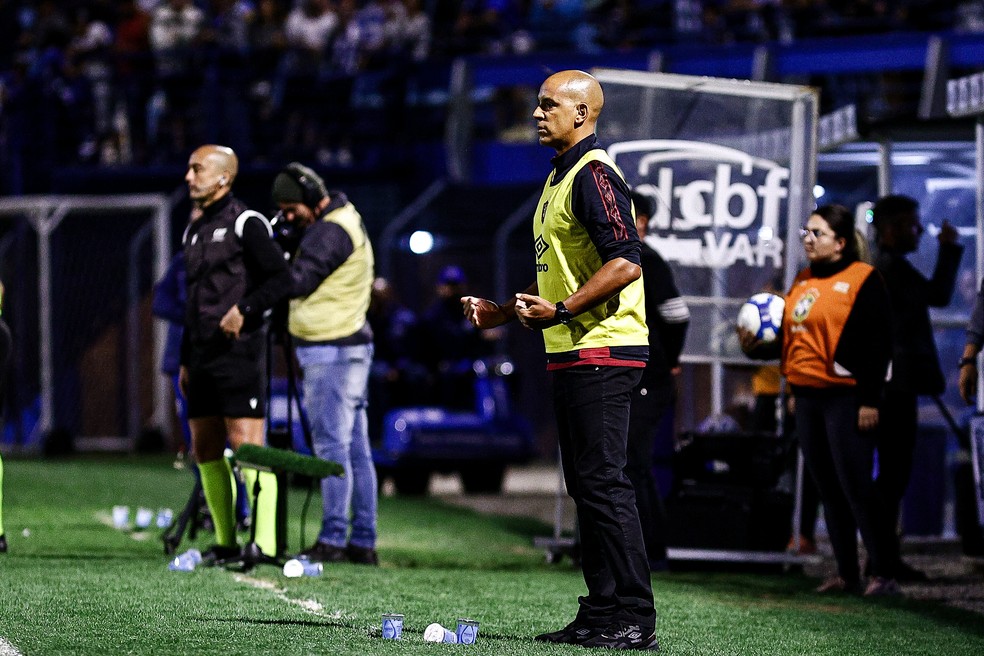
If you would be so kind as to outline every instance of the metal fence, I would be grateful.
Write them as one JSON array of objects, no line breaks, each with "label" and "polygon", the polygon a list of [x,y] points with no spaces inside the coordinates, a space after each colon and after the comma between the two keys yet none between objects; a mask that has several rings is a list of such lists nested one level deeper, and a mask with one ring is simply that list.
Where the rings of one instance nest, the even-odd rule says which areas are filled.
[{"label": "metal fence", "polygon": [[170,201],[159,193],[103,196],[29,196],[0,199],[0,273],[6,288],[3,314],[14,336],[14,356],[7,388],[6,425],[2,441],[15,450],[38,451],[52,435],[69,435],[77,448],[131,448],[144,431],[170,431],[169,384],[158,370],[164,342],[164,325],[150,316],[150,293],[153,283],[163,274],[170,257]]}]

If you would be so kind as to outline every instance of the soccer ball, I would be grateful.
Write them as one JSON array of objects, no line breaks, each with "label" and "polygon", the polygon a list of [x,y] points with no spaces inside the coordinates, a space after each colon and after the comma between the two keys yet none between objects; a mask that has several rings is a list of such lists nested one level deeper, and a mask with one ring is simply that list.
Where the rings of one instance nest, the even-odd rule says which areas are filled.
[{"label": "soccer ball", "polygon": [[741,307],[737,319],[738,326],[754,334],[758,340],[765,342],[772,342],[777,338],[781,325],[785,303],[783,298],[774,294],[763,292],[752,295]]}]

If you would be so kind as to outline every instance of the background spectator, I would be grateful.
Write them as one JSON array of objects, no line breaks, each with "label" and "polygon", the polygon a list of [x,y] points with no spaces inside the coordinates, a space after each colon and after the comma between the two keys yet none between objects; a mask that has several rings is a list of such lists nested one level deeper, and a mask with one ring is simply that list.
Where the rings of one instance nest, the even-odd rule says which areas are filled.
[{"label": "background spectator", "polygon": [[208,143],[229,143],[241,157],[252,160],[253,152],[247,107],[241,100],[247,95],[249,79],[249,24],[253,12],[236,0],[211,0],[209,13],[200,35],[204,76],[201,100],[203,121],[202,132],[204,141]]},{"label": "background spectator", "polygon": [[498,335],[485,336],[468,321],[462,313],[460,299],[467,284],[467,278],[463,270],[454,264],[442,268],[435,286],[435,299],[422,315],[420,321],[419,340],[421,360],[429,372],[431,383],[431,402],[439,406],[463,409],[472,409],[474,405],[474,374],[472,367],[474,360],[493,354],[493,341]]},{"label": "background spectator", "polygon": [[370,437],[381,438],[383,417],[391,409],[422,404],[426,401],[427,369],[418,361],[418,320],[416,314],[397,299],[393,286],[384,278],[376,278],[373,283],[367,317],[374,336],[374,355],[369,384],[369,407]]},{"label": "background spectator", "polygon": [[205,22],[205,13],[189,0],[165,0],[154,12],[150,27],[150,44],[155,63],[156,85],[149,122],[148,139],[155,152],[153,156],[159,160],[172,157],[189,150],[188,143],[195,140],[193,123],[198,113],[194,112],[202,85],[198,53],[199,37]]},{"label": "background spectator", "polygon": [[280,145],[283,138],[282,127],[275,119],[280,117],[275,111],[274,91],[281,69],[284,64],[287,42],[284,22],[287,15],[278,0],[259,0],[254,18],[249,27],[250,60],[249,69],[251,84],[249,91],[251,134],[256,147],[256,157],[262,159],[273,159],[280,150]]},{"label": "background spectator", "polygon": [[333,40],[340,29],[342,21],[327,0],[304,0],[288,14],[285,24],[285,35],[288,47],[273,97],[274,110],[282,110],[284,123],[283,133],[285,157],[291,158],[299,154],[303,144],[320,144],[322,127],[322,114],[326,109],[322,104],[322,89],[317,86]]},{"label": "background spectator", "polygon": [[72,37],[68,45],[68,57],[77,66],[86,80],[92,100],[92,133],[79,146],[79,158],[83,161],[97,158],[104,163],[115,163],[118,159],[116,140],[111,138],[113,114],[113,99],[112,68],[110,58],[113,35],[107,22],[83,5],[73,11]]},{"label": "background spectator", "polygon": [[124,106],[125,123],[117,134],[117,151],[121,163],[135,162],[140,163],[145,162],[146,127],[147,119],[146,110],[151,91],[152,64],[149,39],[150,17],[134,0],[123,0],[118,7],[116,30],[112,47],[115,70],[116,97]]},{"label": "background spectator", "polygon": [[929,307],[943,307],[949,304],[954,289],[963,247],[957,243],[957,230],[945,219],[938,235],[939,248],[933,276],[929,280],[906,259],[906,255],[917,250],[923,231],[916,201],[908,196],[890,195],[877,200],[872,210],[872,223],[876,232],[876,250],[875,265],[885,280],[890,296],[893,351],[891,376],[886,386],[881,408],[882,423],[876,437],[878,458],[876,490],[882,505],[881,528],[886,544],[891,546],[895,579],[903,581],[924,580],[925,574],[905,564],[901,558],[898,526],[902,501],[910,479],[918,429],[918,395],[942,395],[945,385],[929,315]]},{"label": "background spectator", "polygon": [[676,399],[676,375],[680,370],[679,358],[683,348],[690,317],[686,302],[681,298],[670,267],[657,251],[650,247],[644,240],[653,211],[651,198],[633,191],[632,200],[636,214],[636,227],[642,242],[640,255],[645,293],[646,319],[649,330],[649,358],[640,381],[632,393],[625,471],[633,485],[647,554],[651,570],[658,571],[668,569],[667,554],[666,513],[654,470],[654,459],[669,460],[674,452],[673,412]]}]

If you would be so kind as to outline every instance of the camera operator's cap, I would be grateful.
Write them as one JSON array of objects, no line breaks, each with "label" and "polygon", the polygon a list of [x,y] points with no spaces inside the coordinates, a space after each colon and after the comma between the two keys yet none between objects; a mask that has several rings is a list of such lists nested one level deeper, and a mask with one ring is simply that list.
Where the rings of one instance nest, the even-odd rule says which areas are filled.
[{"label": "camera operator's cap", "polygon": [[296,162],[292,162],[275,177],[271,194],[274,202],[279,204],[300,203],[313,207],[325,194],[325,185],[321,177],[310,168]]}]

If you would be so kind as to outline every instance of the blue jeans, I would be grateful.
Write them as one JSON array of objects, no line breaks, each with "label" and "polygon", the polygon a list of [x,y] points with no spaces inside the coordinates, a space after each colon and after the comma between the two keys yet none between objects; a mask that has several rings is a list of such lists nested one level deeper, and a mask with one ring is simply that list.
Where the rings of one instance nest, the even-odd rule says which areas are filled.
[{"label": "blue jeans", "polygon": [[349,524],[349,513],[351,508],[351,531],[347,542],[362,548],[373,548],[376,542],[377,480],[369,443],[367,416],[367,385],[374,346],[368,344],[352,346],[300,346],[296,348],[297,359],[303,370],[304,405],[311,425],[314,452],[318,457],[340,463],[345,469],[345,477],[330,476],[322,480],[323,518],[318,541],[339,547],[345,547]]}]

